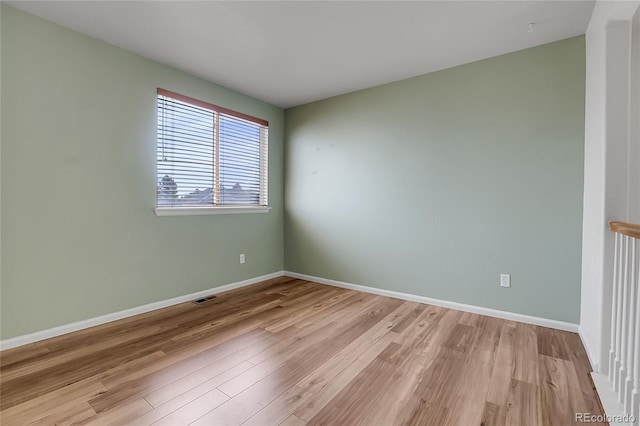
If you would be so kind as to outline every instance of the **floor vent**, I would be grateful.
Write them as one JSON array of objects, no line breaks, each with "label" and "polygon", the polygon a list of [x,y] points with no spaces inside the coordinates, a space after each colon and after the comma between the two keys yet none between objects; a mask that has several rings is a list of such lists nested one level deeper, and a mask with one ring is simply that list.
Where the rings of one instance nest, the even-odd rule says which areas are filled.
[{"label": "floor vent", "polygon": [[192,303],[200,305],[210,301],[216,298],[216,296],[208,296],[208,297],[196,299]]}]

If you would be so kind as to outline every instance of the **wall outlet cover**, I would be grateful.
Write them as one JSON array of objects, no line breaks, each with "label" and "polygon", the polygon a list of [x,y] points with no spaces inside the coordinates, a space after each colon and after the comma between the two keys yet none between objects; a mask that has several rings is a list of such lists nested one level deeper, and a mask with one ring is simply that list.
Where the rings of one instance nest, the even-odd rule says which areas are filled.
[{"label": "wall outlet cover", "polygon": [[501,287],[510,288],[511,286],[510,278],[510,274],[501,274],[500,277],[500,285]]}]

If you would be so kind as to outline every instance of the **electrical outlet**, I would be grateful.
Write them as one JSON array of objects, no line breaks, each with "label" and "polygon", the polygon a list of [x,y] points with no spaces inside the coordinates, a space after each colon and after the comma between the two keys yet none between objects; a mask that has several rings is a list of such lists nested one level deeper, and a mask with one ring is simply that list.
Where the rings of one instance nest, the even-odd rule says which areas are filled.
[{"label": "electrical outlet", "polygon": [[511,286],[510,274],[501,274],[500,277],[500,285],[501,287],[510,288]]},{"label": "electrical outlet", "polygon": [[240,254],[240,264],[244,264],[245,262],[245,254]]}]

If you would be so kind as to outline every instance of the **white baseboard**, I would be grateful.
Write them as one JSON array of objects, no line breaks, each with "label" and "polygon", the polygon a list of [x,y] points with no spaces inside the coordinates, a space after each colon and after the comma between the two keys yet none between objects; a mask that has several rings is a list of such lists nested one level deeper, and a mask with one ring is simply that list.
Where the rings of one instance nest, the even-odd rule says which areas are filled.
[{"label": "white baseboard", "polygon": [[56,327],[45,330],[11,338],[0,341],[0,350],[8,349],[39,341],[99,325],[129,317],[174,305],[203,297],[254,284],[263,281],[285,275],[283,270],[273,273],[213,288],[185,295],[132,308]]},{"label": "white baseboard", "polygon": [[[348,289],[432,305],[504,319],[573,332],[578,332],[578,325],[571,323],[520,314],[426,297],[327,279],[289,271],[280,271],[273,273],[181,296],[88,319],[0,341],[0,350],[9,349],[99,325],[155,310],[185,302],[209,295],[215,294],[250,285],[270,279],[286,275],[292,277]],[[587,353],[592,361],[591,354],[586,345]]]},{"label": "white baseboard", "polygon": [[585,349],[588,358],[591,365],[592,370],[595,374],[600,372],[598,359],[593,352],[590,347],[587,340],[584,337],[583,332],[581,326],[578,331],[578,334],[581,340],[582,344]]},{"label": "white baseboard", "polygon": [[477,306],[442,300],[421,296],[376,288],[339,281],[288,271],[283,273],[288,276],[338,287],[350,289],[368,293],[421,303],[434,305],[452,309],[509,320],[547,327],[572,332],[578,332],[578,324],[531,316],[505,311],[498,310]]},{"label": "white baseboard", "polygon": [[607,422],[612,426],[632,426],[632,422],[627,421],[629,416],[625,413],[623,404],[618,402],[618,395],[614,391],[608,376],[600,373],[591,373],[591,377],[599,397],[604,410]]}]

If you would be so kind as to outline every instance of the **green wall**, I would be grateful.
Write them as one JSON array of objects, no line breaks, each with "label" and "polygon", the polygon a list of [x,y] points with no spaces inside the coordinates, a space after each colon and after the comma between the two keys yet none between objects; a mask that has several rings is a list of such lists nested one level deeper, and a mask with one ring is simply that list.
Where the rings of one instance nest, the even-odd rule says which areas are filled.
[{"label": "green wall", "polygon": [[[577,37],[286,110],[285,197],[285,266],[287,270],[342,281],[575,323],[579,320],[584,121],[585,38]],[[512,289],[499,288],[499,273],[512,273]]]},{"label": "green wall", "polygon": [[[2,120],[1,195],[2,246],[1,295],[1,335],[3,339],[278,271],[283,269],[283,110],[205,81],[9,7],[2,4],[1,28]],[[267,214],[155,217],[155,111],[157,86],[270,120],[269,197],[273,210]],[[246,253],[247,264],[239,265],[239,253]]]},{"label": "green wall", "polygon": [[[315,276],[577,323],[579,306],[584,108],[584,38],[574,38],[290,109],[283,110],[3,5],[1,9],[1,206],[0,337],[4,339],[286,269]],[[161,87],[270,120],[270,158],[269,197],[273,210],[267,214],[155,217],[155,88]],[[499,273],[512,273],[512,289],[499,288]],[[247,263],[240,266],[237,254],[246,253]]]}]

